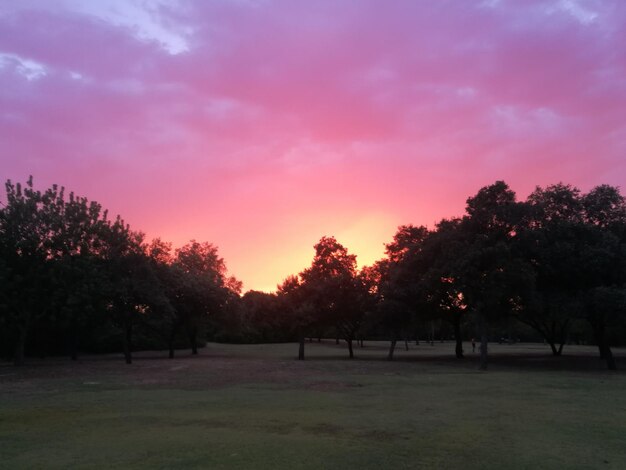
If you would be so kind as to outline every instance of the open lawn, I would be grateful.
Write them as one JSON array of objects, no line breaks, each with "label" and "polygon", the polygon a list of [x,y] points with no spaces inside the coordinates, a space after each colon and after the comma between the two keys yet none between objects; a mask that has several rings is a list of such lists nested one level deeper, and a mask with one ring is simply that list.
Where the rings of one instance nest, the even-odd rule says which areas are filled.
[{"label": "open lawn", "polygon": [[[607,372],[594,347],[566,347],[564,358],[550,358],[548,347],[541,345],[492,345],[490,371],[478,372],[476,355],[467,344],[468,359],[455,360],[452,343],[412,346],[408,352],[399,343],[396,362],[384,361],[388,343],[367,342],[365,348],[356,348],[357,359],[348,361],[345,347],[330,342],[306,344],[307,361],[296,361],[297,345],[209,345],[194,357],[182,350],[177,359],[167,360],[164,353],[138,353],[133,365],[125,365],[120,356],[85,357],[76,363],[60,358],[35,361],[20,370],[6,363],[0,364],[0,467],[9,469],[30,468],[155,468],[328,469],[332,468],[381,469],[417,468],[500,469],[626,468],[626,371]],[[626,370],[626,350],[616,350],[619,366]]]}]

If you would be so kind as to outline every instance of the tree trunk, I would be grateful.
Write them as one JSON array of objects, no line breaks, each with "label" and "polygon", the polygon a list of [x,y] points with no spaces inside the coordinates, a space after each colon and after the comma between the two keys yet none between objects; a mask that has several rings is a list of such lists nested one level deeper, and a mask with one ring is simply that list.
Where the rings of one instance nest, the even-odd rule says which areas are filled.
[{"label": "tree trunk", "polygon": [[197,355],[198,353],[197,340],[197,327],[196,329],[195,327],[190,330],[189,335],[190,343],[191,345],[192,355]]},{"label": "tree trunk", "polygon": [[173,359],[175,356],[174,342],[175,340],[175,330],[171,330],[169,338],[168,343],[169,354],[168,355],[169,359]]},{"label": "tree trunk", "polygon": [[616,362],[606,338],[605,332],[605,328],[602,326],[595,326],[593,328],[600,354],[600,358],[605,360],[609,370],[617,370]]},{"label": "tree trunk", "polygon": [[396,343],[397,341],[395,337],[391,340],[391,341],[389,350],[387,358],[387,360],[392,361],[395,349]]},{"label": "tree trunk", "polygon": [[481,341],[480,352],[481,354],[479,370],[487,370],[488,364],[488,327],[487,322],[485,317],[481,313],[480,318],[480,325]]},{"label": "tree trunk", "polygon": [[549,345],[550,345],[553,356],[561,356],[562,344],[561,347],[557,349],[555,342],[551,340],[550,342],[549,340]]},{"label": "tree trunk", "polygon": [[305,356],[304,354],[305,350],[305,340],[304,336],[300,336],[299,345],[299,350],[298,359],[300,360],[304,360]]},{"label": "tree trunk", "polygon": [[168,355],[169,359],[173,359],[175,356],[175,348],[174,348],[176,336],[179,330],[183,323],[179,320],[178,321],[174,321],[171,327],[169,336],[168,341],[168,348],[169,352]]},{"label": "tree trunk", "polygon": [[463,359],[464,357],[464,353],[463,349],[462,338],[457,338],[456,340],[455,351],[455,355],[457,359]]},{"label": "tree trunk", "polygon": [[605,351],[605,356],[607,367],[610,370],[616,370],[617,368],[615,360],[609,345],[605,343],[604,347]]},{"label": "tree trunk", "polygon": [[126,364],[132,364],[132,322],[128,321],[125,328],[124,354]]},{"label": "tree trunk", "polygon": [[363,348],[364,346],[364,340],[362,339],[360,339],[360,347]]},{"label": "tree trunk", "polygon": [[20,366],[24,365],[25,359],[26,328],[20,328],[17,335],[15,348],[14,359],[14,366]]},{"label": "tree trunk", "polygon": [[76,321],[74,318],[71,322],[70,335],[70,357],[72,361],[76,361],[78,358],[78,351],[77,353],[78,348],[77,344],[78,342],[78,337]]},{"label": "tree trunk", "polygon": [[406,337],[404,341],[405,345],[405,351],[409,351],[409,347],[408,340]]},{"label": "tree trunk", "polygon": [[608,366],[609,359],[608,357],[609,353],[607,350],[607,346],[605,340],[604,329],[596,324],[592,323],[592,328],[596,343],[598,347],[600,359],[606,360]]},{"label": "tree trunk", "polygon": [[[553,320],[549,329],[549,336],[547,340],[550,345],[553,356],[561,356],[562,346],[558,349],[556,346],[557,341],[556,322]],[[561,336],[563,336],[563,329],[561,329]]]},{"label": "tree trunk", "polygon": [[338,336],[336,338],[336,345],[339,345],[340,344],[340,340]]},{"label": "tree trunk", "polygon": [[456,343],[455,350],[456,358],[461,359],[464,357],[463,350],[461,330],[461,324],[460,317],[455,317],[453,322],[454,332]]},{"label": "tree trunk", "polygon": [[559,342],[558,356],[561,356],[563,348],[566,342],[568,342],[569,336],[569,320],[566,320],[561,327]]},{"label": "tree trunk", "polygon": [[353,349],[352,339],[347,339],[349,340],[346,340],[348,344],[349,354],[349,358],[352,359],[354,358],[354,354]]}]

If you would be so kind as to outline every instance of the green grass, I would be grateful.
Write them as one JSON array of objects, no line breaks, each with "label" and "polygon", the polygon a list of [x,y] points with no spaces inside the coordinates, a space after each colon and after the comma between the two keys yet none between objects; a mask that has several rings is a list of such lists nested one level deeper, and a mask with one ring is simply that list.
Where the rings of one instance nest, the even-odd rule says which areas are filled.
[{"label": "green grass", "polygon": [[493,346],[493,360],[489,372],[477,372],[475,356],[460,362],[450,358],[452,344],[414,347],[408,353],[400,347],[395,363],[383,362],[386,344],[368,344],[365,349],[356,348],[357,360],[347,361],[344,348],[327,343],[307,345],[308,361],[295,362],[296,345],[237,346],[209,344],[198,357],[182,356],[170,362],[157,353],[139,355],[133,366],[127,366],[117,357],[91,357],[74,364],[62,359],[40,361],[18,370],[6,364],[0,365],[0,468],[209,468],[300,469],[354,468],[363,469],[422,468],[501,469],[626,468],[626,373],[606,373],[590,348],[570,348],[569,356],[556,360],[549,357],[544,346]]}]

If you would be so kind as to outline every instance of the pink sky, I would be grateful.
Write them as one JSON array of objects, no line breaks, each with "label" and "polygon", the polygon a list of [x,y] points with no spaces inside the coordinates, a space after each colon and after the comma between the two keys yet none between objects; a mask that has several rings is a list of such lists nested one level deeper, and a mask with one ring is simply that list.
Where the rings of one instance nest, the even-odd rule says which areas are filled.
[{"label": "pink sky", "polygon": [[379,258],[399,223],[432,224],[439,218],[462,214],[466,197],[498,179],[505,179],[522,199],[536,186],[563,181],[587,189],[602,183],[624,186],[626,179],[626,2],[619,0],[348,1],[249,0],[181,1],[95,0],[22,0],[0,4],[0,178],[24,181],[32,173],[39,188],[58,182],[120,214],[136,229],[180,245],[192,238],[217,244],[231,272],[243,281],[245,289],[273,290],[279,281],[311,264],[314,243],[323,235],[334,235],[366,265]]}]

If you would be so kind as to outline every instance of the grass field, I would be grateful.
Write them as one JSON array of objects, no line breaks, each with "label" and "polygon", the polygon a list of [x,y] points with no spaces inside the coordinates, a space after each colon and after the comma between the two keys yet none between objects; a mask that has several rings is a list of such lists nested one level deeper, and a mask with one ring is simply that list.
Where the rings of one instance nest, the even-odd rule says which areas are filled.
[{"label": "grass field", "polygon": [[[344,347],[331,342],[307,344],[307,361],[296,361],[297,345],[208,345],[195,358],[182,351],[177,359],[167,360],[162,353],[140,353],[129,367],[117,356],[86,357],[74,364],[62,358],[33,362],[19,370],[7,364],[0,365],[0,468],[116,468],[369,469],[430,468],[487,469],[626,468],[626,372],[605,372],[592,347],[567,347],[563,358],[551,358],[545,345],[493,345],[489,372],[477,371],[477,353],[460,362],[452,357],[453,343],[413,346],[408,352],[399,346],[394,363],[384,361],[387,343],[366,343],[366,348],[356,348],[357,359],[349,361]],[[626,368],[626,351],[617,349],[618,365]]]}]

